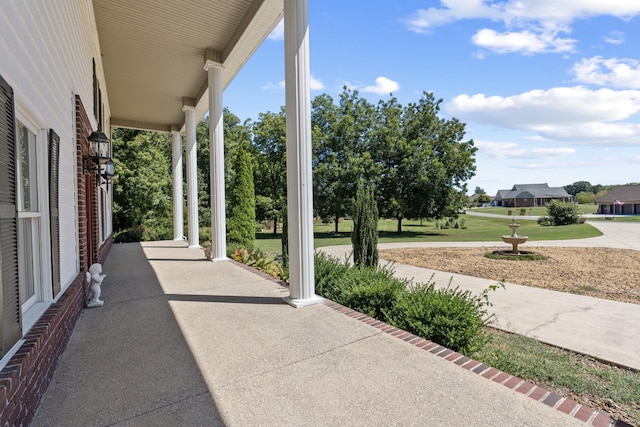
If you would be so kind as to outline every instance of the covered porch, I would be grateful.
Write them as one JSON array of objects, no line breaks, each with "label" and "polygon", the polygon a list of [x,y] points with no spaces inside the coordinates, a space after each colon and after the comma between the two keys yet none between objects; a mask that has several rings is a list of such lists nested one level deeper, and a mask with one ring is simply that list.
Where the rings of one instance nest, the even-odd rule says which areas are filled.
[{"label": "covered porch", "polygon": [[497,377],[498,372],[438,346],[422,342],[325,301],[298,311],[281,300],[290,290],[273,281],[234,262],[205,262],[202,251],[186,250],[186,242],[167,241],[113,245],[105,264],[106,277],[103,287],[104,307],[84,310],[31,425],[153,425],[158,426],[239,425],[580,425],[580,421],[523,394],[505,386],[482,376]]}]

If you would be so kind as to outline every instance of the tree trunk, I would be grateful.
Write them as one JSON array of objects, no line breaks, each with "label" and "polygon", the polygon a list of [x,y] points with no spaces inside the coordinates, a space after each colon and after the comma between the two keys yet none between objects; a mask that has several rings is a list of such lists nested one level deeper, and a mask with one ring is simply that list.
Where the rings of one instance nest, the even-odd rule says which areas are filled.
[{"label": "tree trunk", "polygon": [[339,232],[339,217],[337,214],[334,219],[335,229],[335,234],[337,235]]},{"label": "tree trunk", "polygon": [[277,233],[277,216],[275,216],[273,220],[273,235],[276,235]]},{"label": "tree trunk", "polygon": [[402,230],[402,218],[400,217],[398,217],[397,220],[398,221],[397,226],[397,233],[400,234],[401,234]]}]

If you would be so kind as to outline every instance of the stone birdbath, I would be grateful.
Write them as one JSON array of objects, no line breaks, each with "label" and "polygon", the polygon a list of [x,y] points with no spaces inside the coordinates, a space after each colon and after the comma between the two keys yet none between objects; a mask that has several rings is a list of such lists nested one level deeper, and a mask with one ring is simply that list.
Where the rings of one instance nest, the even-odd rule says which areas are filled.
[{"label": "stone birdbath", "polygon": [[508,225],[510,229],[511,227],[512,233],[510,236],[506,235],[501,236],[502,240],[506,243],[512,244],[512,254],[519,254],[518,245],[526,242],[529,236],[518,236],[516,230],[521,226],[515,222],[515,217],[512,217],[512,223]]}]

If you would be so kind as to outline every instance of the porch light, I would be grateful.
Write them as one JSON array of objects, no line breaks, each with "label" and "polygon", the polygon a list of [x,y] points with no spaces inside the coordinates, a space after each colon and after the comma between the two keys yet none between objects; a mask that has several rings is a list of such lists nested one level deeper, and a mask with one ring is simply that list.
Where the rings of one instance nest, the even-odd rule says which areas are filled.
[{"label": "porch light", "polygon": [[95,131],[88,137],[89,145],[89,156],[94,162],[102,164],[109,158],[109,153],[110,141],[104,133],[100,131]]},{"label": "porch light", "polygon": [[110,147],[110,141],[104,133],[100,131],[95,131],[88,137],[89,147],[89,159],[98,166],[95,168],[85,167],[87,171],[97,172],[96,177],[99,184],[101,176],[103,178],[109,183],[115,174],[115,173],[113,160],[109,157]]}]

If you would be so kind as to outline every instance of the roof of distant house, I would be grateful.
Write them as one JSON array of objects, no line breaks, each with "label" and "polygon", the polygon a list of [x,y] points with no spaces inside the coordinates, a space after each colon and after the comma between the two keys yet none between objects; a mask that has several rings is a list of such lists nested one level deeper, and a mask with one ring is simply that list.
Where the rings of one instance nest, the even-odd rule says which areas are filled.
[{"label": "roof of distant house", "polygon": [[601,204],[612,203],[616,200],[623,202],[640,202],[640,184],[635,185],[627,185],[616,187],[612,189],[596,200],[596,202]]},{"label": "roof of distant house", "polygon": [[570,196],[563,187],[549,187],[547,183],[543,183],[541,184],[517,184],[513,186],[511,190],[498,190],[496,197],[496,199],[508,199],[528,197],[539,198],[566,198]]}]

